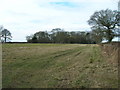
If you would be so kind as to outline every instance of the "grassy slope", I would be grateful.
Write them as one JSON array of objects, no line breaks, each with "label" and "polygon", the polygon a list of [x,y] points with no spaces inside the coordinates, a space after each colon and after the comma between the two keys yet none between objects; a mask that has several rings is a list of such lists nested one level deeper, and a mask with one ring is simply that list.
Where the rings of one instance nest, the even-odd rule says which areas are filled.
[{"label": "grassy slope", "polygon": [[113,87],[111,88],[117,87],[118,82],[117,73],[117,66],[109,63],[101,56],[101,51],[98,45],[90,45],[70,44],[4,44],[3,47],[3,87],[9,87],[15,88],[13,87],[22,88],[39,88],[60,87],[81,87],[91,88],[98,87]]}]

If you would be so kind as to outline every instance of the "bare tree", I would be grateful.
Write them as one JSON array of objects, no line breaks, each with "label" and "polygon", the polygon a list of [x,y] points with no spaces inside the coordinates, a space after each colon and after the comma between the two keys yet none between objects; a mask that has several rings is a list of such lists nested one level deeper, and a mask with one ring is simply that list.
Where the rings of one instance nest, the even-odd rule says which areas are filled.
[{"label": "bare tree", "polygon": [[120,17],[120,14],[119,16],[118,11],[113,11],[109,9],[104,10],[98,11],[97,11],[92,15],[88,21],[88,24],[92,26],[91,29],[94,30],[92,29],[97,30],[98,30],[98,27],[100,32],[102,32],[100,31],[104,32],[105,36],[103,37],[107,39],[105,40],[108,40],[108,42],[111,42],[115,35],[114,33],[115,33],[119,22],[119,18],[117,17]]}]

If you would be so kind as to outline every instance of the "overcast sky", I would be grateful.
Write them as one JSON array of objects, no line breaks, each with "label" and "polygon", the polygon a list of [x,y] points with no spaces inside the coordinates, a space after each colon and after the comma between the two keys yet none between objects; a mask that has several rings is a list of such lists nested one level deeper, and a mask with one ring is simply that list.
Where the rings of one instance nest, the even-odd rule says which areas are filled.
[{"label": "overcast sky", "polygon": [[89,31],[90,29],[90,27],[87,22],[92,14],[96,11],[98,11],[104,9],[104,10],[108,8],[109,9],[116,10],[118,9],[117,4],[118,0],[0,0],[0,25],[2,25],[11,32],[13,37],[12,40],[13,41],[22,41],[20,42],[26,41],[26,36],[34,33],[40,31],[50,31],[54,28],[61,28],[65,30],[66,31]]}]

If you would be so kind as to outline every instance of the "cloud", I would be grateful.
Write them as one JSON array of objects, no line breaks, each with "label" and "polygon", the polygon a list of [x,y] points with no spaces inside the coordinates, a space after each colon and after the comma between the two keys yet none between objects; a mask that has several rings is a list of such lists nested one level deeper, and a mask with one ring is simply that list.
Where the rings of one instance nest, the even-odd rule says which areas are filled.
[{"label": "cloud", "polygon": [[11,41],[26,41],[25,39],[26,35],[29,35],[36,32],[41,30],[42,31],[47,30],[49,31],[53,29],[54,28],[63,28],[66,30],[73,31],[77,31],[90,30],[90,26],[87,23],[87,21],[92,14],[97,10],[99,11],[99,10],[108,8],[113,9],[111,10],[117,9],[117,0],[76,0],[1,0],[0,5],[0,13],[1,11],[0,18],[0,25],[2,25],[9,30],[10,30],[13,36],[13,40]]},{"label": "cloud", "polygon": [[61,6],[68,7],[73,7],[71,8],[76,7],[76,4],[71,2],[50,2],[51,5]]}]

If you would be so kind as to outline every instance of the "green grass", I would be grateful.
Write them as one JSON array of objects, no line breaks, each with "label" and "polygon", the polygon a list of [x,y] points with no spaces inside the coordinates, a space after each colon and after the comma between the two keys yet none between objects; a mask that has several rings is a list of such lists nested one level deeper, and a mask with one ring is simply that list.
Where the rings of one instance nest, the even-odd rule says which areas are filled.
[{"label": "green grass", "polygon": [[101,88],[106,88],[110,87],[113,88],[117,88],[118,81],[117,74],[118,71],[116,66],[108,63],[102,56],[101,53],[100,47],[97,45],[74,44],[4,44],[2,45],[3,51],[2,49],[3,59],[3,87],[6,88],[57,88],[55,87],[64,88],[77,88],[75,87],[82,88],[96,88],[94,87]]}]

